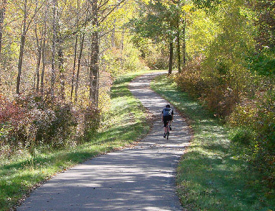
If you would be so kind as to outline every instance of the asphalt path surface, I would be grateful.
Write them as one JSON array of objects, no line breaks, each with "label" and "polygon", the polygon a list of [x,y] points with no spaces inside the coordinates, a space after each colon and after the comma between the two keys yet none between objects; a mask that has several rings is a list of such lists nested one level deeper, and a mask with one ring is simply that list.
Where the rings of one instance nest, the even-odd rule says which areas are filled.
[{"label": "asphalt path surface", "polygon": [[134,96],[138,98],[145,107],[156,117],[151,132],[133,148],[125,149],[103,155],[76,166],[65,172],[59,174],[31,193],[24,203],[17,209],[18,211],[29,210],[35,211],[66,210],[86,210],[113,211],[140,210],[156,211],[173,210],[177,211],[183,209],[176,194],[176,187],[175,180],[177,164],[190,140],[190,136],[187,125],[176,111],[174,115],[174,120],[169,140],[163,139],[163,126],[160,120],[160,115],[167,102],[149,88],[150,80],[160,73],[154,73],[139,77],[130,83],[129,87]]}]

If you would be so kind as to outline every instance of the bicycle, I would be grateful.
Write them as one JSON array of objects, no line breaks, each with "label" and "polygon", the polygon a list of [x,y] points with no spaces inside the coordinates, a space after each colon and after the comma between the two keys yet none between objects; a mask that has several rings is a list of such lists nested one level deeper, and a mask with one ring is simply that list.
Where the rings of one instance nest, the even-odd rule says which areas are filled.
[{"label": "bicycle", "polygon": [[164,134],[164,139],[166,136],[167,141],[169,138],[171,127],[171,121],[168,121],[167,126],[166,124],[166,129],[167,133]]}]

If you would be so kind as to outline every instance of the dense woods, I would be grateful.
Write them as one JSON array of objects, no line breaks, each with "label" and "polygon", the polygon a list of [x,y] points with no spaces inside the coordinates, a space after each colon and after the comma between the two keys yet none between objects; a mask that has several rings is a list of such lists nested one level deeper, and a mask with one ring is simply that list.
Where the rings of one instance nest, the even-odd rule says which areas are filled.
[{"label": "dense woods", "polygon": [[58,148],[72,143],[78,143],[89,138],[100,126],[100,116],[108,109],[110,97],[109,92],[113,77],[119,74],[144,68],[157,69],[167,69],[181,90],[200,100],[214,115],[230,126],[239,128],[232,138],[232,145],[239,153],[238,158],[247,160],[255,170],[261,172],[263,184],[271,188],[275,188],[275,96],[274,91],[275,57],[275,2],[271,0],[231,0],[227,1],[217,0],[139,0],[8,0],[1,0],[0,16],[0,132],[1,156],[7,156],[25,147],[32,153],[33,148],[43,145]]}]

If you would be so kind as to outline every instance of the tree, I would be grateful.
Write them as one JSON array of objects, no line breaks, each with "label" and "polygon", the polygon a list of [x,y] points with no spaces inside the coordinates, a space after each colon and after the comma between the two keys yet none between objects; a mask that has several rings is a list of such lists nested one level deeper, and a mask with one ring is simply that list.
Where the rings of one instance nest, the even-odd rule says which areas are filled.
[{"label": "tree", "polygon": [[99,39],[100,38],[99,34],[99,30],[100,24],[101,24],[106,20],[109,15],[115,11],[125,0],[120,0],[116,2],[113,6],[108,6],[109,0],[102,1],[100,5],[99,4],[98,0],[89,0],[90,3],[92,8],[92,25],[93,29],[92,33],[91,50],[92,50],[91,55],[90,74],[89,78],[90,78],[89,86],[90,92],[89,94],[91,102],[97,107],[98,107],[99,83]]},{"label": "tree", "polygon": [[98,30],[99,24],[98,19],[99,11],[98,2],[97,0],[93,0],[93,2],[91,2],[92,6],[92,14],[93,18],[92,23],[93,28],[92,37],[92,42],[91,51],[92,49],[91,55],[90,74],[90,99],[94,104],[97,108],[98,104],[98,91],[99,71],[99,34]]},{"label": "tree", "polygon": [[52,11],[52,28],[53,26],[52,33],[52,51],[51,74],[51,93],[52,97],[54,97],[55,85],[56,76],[55,61],[56,52],[57,34],[57,22],[58,22],[57,18],[58,13],[57,15],[58,2],[57,0],[53,0]]}]

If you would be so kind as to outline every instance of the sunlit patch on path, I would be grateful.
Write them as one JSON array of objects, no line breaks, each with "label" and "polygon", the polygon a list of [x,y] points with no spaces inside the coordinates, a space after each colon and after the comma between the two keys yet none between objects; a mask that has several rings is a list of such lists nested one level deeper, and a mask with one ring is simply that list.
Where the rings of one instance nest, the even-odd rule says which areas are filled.
[{"label": "sunlit patch on path", "polygon": [[146,210],[150,211],[175,210],[182,210],[179,200],[176,194],[175,180],[176,168],[177,164],[185,149],[190,139],[187,125],[177,112],[175,112],[175,120],[173,123],[173,129],[168,141],[162,137],[163,131],[160,115],[162,108],[168,103],[149,88],[150,80],[158,73],[155,73],[139,77],[130,83],[129,87],[135,97],[137,97],[141,102],[155,118],[152,130],[148,136],[133,148],[110,153],[90,160],[67,171],[58,175],[39,188],[35,190],[22,206],[18,208],[18,211],[25,210],[33,210],[37,211],[42,210],[99,210],[108,211],[117,210],[121,211],[126,210]]}]

